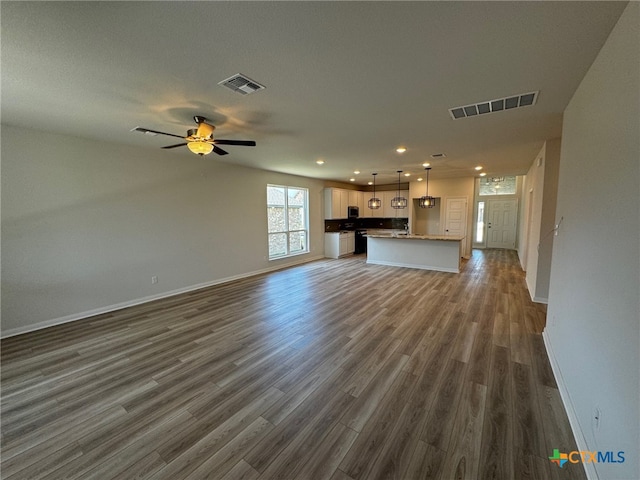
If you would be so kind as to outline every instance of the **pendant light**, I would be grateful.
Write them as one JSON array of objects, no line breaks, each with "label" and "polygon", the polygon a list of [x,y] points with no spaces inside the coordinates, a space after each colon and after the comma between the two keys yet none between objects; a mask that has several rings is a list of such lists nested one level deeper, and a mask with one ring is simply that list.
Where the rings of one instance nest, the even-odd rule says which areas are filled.
[{"label": "pendant light", "polygon": [[380,208],[382,203],[380,199],[376,197],[375,190],[375,180],[377,173],[372,173],[373,177],[373,197],[369,199],[368,203],[368,207],[371,209],[378,209]]},{"label": "pendant light", "polygon": [[429,196],[428,192],[429,174],[431,167],[426,167],[425,170],[427,171],[426,190],[426,195],[419,198],[419,207],[424,208],[433,208],[435,204],[435,198],[430,196]]},{"label": "pendant light", "polygon": [[398,176],[398,183],[397,196],[392,199],[391,202],[391,207],[395,209],[403,209],[407,207],[407,203],[408,203],[406,198],[400,196],[400,175],[402,172],[400,169],[398,172],[397,170]]}]

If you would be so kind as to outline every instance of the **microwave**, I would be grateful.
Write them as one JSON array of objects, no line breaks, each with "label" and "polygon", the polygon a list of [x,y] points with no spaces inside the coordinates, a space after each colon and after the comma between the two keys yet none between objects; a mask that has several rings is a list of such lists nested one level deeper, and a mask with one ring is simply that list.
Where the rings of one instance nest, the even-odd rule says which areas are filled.
[{"label": "microwave", "polygon": [[355,206],[348,206],[347,209],[347,217],[350,218],[358,218],[359,216],[359,207]]}]

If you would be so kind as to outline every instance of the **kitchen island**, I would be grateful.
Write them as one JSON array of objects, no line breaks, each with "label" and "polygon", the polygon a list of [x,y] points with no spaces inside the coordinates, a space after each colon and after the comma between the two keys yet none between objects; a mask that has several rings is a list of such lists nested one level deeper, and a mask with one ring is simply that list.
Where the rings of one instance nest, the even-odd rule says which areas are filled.
[{"label": "kitchen island", "polygon": [[433,235],[381,234],[367,235],[367,263],[456,273],[460,272],[463,236]]}]

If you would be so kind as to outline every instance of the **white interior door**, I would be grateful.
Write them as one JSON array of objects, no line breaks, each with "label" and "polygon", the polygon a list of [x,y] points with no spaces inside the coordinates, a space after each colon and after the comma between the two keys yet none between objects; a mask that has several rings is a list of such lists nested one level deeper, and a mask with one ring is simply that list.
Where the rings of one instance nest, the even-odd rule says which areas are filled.
[{"label": "white interior door", "polygon": [[[447,197],[445,201],[445,209],[444,234],[447,235],[466,236],[467,224],[467,197]],[[467,241],[465,239],[462,243],[462,255],[467,256],[466,247]]]},{"label": "white interior door", "polygon": [[448,235],[459,235],[466,236],[467,201],[466,197],[448,197],[446,200],[445,216],[444,233]]},{"label": "white interior door", "polygon": [[487,240],[487,247],[492,248],[515,249],[515,245],[517,224],[517,200],[512,199],[508,200],[489,200],[488,205]]}]

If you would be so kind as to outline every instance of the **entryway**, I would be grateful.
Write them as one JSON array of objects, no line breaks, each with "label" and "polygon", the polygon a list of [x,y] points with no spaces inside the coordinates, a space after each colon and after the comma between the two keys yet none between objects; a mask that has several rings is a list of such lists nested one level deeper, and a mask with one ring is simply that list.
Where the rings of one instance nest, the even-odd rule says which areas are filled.
[{"label": "entryway", "polygon": [[493,200],[488,200],[487,248],[515,249],[516,242],[517,222],[517,199],[500,200],[497,199]]}]

